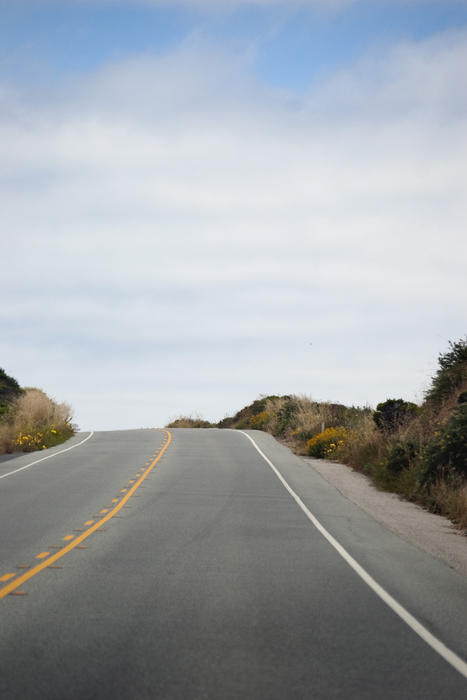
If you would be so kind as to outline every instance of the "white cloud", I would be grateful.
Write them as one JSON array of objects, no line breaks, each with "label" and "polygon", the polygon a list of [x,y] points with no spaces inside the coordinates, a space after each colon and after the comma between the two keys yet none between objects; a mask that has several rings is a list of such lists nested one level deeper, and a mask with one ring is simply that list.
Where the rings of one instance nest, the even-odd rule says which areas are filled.
[{"label": "white cloud", "polygon": [[263,392],[306,392],[320,398],[359,403],[418,392],[447,341],[465,334],[466,104],[463,87],[467,52],[466,34],[454,32],[423,43],[401,45],[385,56],[369,57],[304,98],[269,91],[250,78],[247,58],[189,44],[164,58],[145,56],[108,67],[81,81],[43,94],[15,94],[10,87],[0,88],[2,251],[1,363],[24,384],[38,384],[74,404],[82,427],[127,427],[160,423],[179,411],[198,410],[215,419]]}]

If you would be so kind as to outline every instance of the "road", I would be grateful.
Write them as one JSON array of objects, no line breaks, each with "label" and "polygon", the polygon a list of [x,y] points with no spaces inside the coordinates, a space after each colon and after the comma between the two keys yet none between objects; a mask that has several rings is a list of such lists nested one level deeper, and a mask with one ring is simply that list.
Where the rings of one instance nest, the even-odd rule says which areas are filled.
[{"label": "road", "polygon": [[[139,430],[78,435],[61,447],[0,462],[0,698],[55,700],[225,698],[382,700],[466,698],[467,682],[460,659],[467,659],[467,580],[448,566],[392,534],[325,482],[314,470],[265,433],[210,430]],[[372,580],[384,588],[382,595],[370,587]],[[415,632],[409,623],[414,618],[423,627]],[[390,607],[391,601],[403,607],[399,613]]]}]

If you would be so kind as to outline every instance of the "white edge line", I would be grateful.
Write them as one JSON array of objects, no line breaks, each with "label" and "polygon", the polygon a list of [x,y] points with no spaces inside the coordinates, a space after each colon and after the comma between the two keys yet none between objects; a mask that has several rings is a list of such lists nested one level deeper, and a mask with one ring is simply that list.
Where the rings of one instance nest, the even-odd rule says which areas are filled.
[{"label": "white edge line", "polygon": [[312,513],[290,486],[278,470],[256,443],[252,437],[243,431],[239,431],[249,439],[255,448],[271,468],[283,485],[316,528],[334,548],[347,563],[376,594],[426,643],[462,675],[467,679],[467,663],[431,633],[407,610],[399,603],[379,584],[372,577],[326,529]]},{"label": "white edge line", "polygon": [[10,472],[4,474],[0,476],[0,479],[2,479],[24,470],[38,463],[51,458],[68,451],[73,449],[81,445],[92,437],[95,431],[91,431],[89,435],[84,439],[80,442],[67,448],[46,456],[40,459],[34,461],[22,467]]}]

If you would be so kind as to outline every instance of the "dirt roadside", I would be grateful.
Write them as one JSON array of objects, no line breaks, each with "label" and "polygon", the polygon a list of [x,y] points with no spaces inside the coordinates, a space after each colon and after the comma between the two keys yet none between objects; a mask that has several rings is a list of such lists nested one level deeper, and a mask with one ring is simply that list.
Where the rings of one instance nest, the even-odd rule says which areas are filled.
[{"label": "dirt roadside", "polygon": [[454,528],[451,522],[444,517],[427,512],[419,506],[400,499],[397,495],[378,491],[368,478],[362,474],[354,471],[349,467],[338,463],[306,457],[300,457],[347,498],[359,506],[378,521],[404,539],[448,563],[448,565],[467,577],[467,538]]}]

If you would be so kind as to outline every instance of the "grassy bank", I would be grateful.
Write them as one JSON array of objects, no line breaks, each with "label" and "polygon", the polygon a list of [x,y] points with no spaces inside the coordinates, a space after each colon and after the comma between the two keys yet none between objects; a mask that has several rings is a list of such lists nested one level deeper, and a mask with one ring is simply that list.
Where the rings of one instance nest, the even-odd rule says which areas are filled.
[{"label": "grassy bank", "polygon": [[68,404],[56,402],[40,389],[34,388],[21,388],[19,384],[0,369],[0,453],[25,452],[31,452],[60,444],[72,436],[75,432],[71,422],[72,418],[71,408]]},{"label": "grassy bank", "polygon": [[370,477],[378,488],[393,492],[432,511],[447,516],[463,531],[467,531],[467,338],[449,345],[448,351],[440,355],[438,369],[422,404],[418,405],[399,399],[387,399],[374,409],[367,407],[350,407],[335,403],[317,402],[305,396],[271,396],[261,397],[232,416],[213,424],[198,418],[182,417],[171,423],[170,427],[209,427],[264,430],[284,442],[298,454],[342,462]]}]

